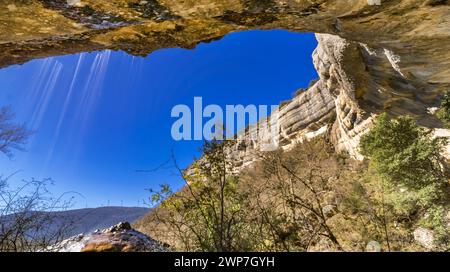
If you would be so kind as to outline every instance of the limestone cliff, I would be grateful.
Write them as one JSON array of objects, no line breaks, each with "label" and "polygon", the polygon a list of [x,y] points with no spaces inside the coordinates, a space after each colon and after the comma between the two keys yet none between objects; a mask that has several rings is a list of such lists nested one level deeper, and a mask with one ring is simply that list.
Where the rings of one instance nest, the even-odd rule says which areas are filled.
[{"label": "limestone cliff", "polygon": [[[105,49],[122,50],[135,55],[146,55],[157,49],[172,47],[194,48],[198,43],[218,39],[231,32],[253,29],[283,29],[299,32],[316,32],[319,43],[313,59],[321,79],[306,92],[296,97],[280,110],[280,136],[277,140],[284,149],[305,137],[326,131],[339,150],[345,150],[355,157],[359,157],[356,147],[361,133],[368,129],[372,115],[384,111],[393,115],[410,114],[418,117],[422,124],[429,127],[440,127],[440,122],[428,112],[428,108],[438,105],[441,94],[450,87],[450,0],[381,0],[381,5],[373,5],[378,1],[356,0],[117,0],[0,0],[0,66],[3,67],[49,56]],[[257,147],[259,143],[243,138],[239,146],[244,163],[250,160],[246,154]]]}]

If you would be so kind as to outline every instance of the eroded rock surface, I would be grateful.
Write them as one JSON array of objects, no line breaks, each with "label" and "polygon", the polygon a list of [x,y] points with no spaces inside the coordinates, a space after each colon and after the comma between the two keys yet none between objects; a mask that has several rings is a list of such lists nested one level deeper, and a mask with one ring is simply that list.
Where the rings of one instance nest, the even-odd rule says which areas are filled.
[{"label": "eroded rock surface", "polygon": [[[319,45],[313,56],[320,78],[307,92],[296,97],[280,110],[280,135],[275,140],[284,148],[288,148],[297,141],[324,132],[328,134],[338,150],[346,151],[355,158],[361,158],[357,148],[360,137],[370,126],[373,115],[386,111],[395,116],[405,114],[417,116],[422,125],[432,128],[439,128],[442,124],[427,110],[438,105],[441,95],[450,88],[450,0],[381,0],[381,5],[373,5],[378,1],[356,0],[171,0],[2,0],[0,4],[0,67],[22,63],[32,59],[64,54],[106,49],[123,50],[131,54],[143,56],[161,48],[175,47],[192,48],[199,43],[218,39],[231,32],[255,29],[284,29],[297,32],[318,32]],[[238,147],[243,166],[252,161],[250,153],[262,144],[244,136]]]},{"label": "eroded rock surface", "polygon": [[425,248],[425,249],[432,250],[435,248],[435,235],[433,231],[432,230],[420,227],[421,228],[418,228],[413,232],[414,238],[418,244],[419,244]]}]

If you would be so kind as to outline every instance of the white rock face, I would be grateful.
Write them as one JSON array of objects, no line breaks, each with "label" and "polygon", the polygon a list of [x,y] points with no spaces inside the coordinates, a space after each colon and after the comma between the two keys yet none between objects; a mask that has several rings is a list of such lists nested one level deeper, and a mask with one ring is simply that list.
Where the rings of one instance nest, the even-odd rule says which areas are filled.
[{"label": "white rock face", "polygon": [[429,250],[431,250],[435,248],[435,239],[433,231],[425,228],[420,227],[415,230],[413,234],[414,234],[414,238],[418,244]]},{"label": "white rock face", "polygon": [[[280,109],[278,113],[278,120],[279,132],[274,138],[280,149],[289,150],[300,142],[322,135],[329,134],[338,151],[346,152],[359,161],[363,159],[358,149],[360,137],[369,130],[373,117],[365,113],[360,107],[356,98],[357,86],[353,77],[353,69],[360,69],[363,61],[359,53],[362,45],[351,43],[336,36],[324,34],[317,34],[319,44],[313,55],[314,64],[321,78],[307,90],[294,98]],[[239,137],[235,152],[235,157],[242,162],[242,166],[246,166],[255,160],[254,152],[260,151],[261,142],[251,137],[256,133],[256,128],[251,128],[249,131]],[[351,67],[346,63],[352,63]]]},{"label": "white rock face", "polygon": [[[267,142],[263,139],[268,139],[278,147],[284,150],[289,150],[298,143],[325,134],[331,126],[335,113],[335,98],[326,87],[323,82],[320,81],[315,84],[307,91],[300,94],[278,110],[276,120],[278,133],[273,134],[271,121],[275,121],[272,115],[268,120],[261,122],[263,127],[270,127],[262,132],[256,127],[250,127],[245,133],[238,136],[236,145],[232,152],[237,161],[244,167],[255,161],[255,152],[265,151],[264,147]],[[269,125],[265,125],[268,121]]]},{"label": "white rock face", "polygon": [[443,138],[447,139],[447,146],[445,147],[444,154],[443,154],[446,158],[450,160],[450,130],[448,129],[436,129],[434,132],[434,137]]},{"label": "white rock face", "polygon": [[67,0],[67,4],[70,6],[77,6],[81,5],[81,0]]},{"label": "white rock face", "polygon": [[366,248],[366,252],[381,252],[381,246],[379,242],[375,241],[371,241],[367,244]]},{"label": "white rock face", "polygon": [[[432,127],[438,124],[429,111],[426,100],[416,99],[413,94],[424,90],[425,86],[418,86],[417,82],[406,77],[401,68],[402,59],[391,50],[370,48],[367,44],[351,42],[334,35],[324,34],[317,34],[318,46],[313,54],[313,61],[320,78],[315,84],[283,106],[278,113],[279,133],[273,139],[281,149],[288,150],[300,142],[322,135],[328,135],[338,151],[347,153],[353,158],[359,160],[364,159],[359,150],[359,143],[362,136],[369,131],[377,114],[383,112],[387,112],[393,116],[408,115],[417,117],[421,125]],[[252,128],[238,138],[238,143],[234,151],[236,159],[242,162],[242,166],[246,166],[254,162],[254,153],[260,150],[263,141],[254,140],[253,136],[256,132],[256,128]],[[450,130],[436,129],[436,137],[450,138]],[[444,155],[450,158],[450,142]]]},{"label": "white rock face", "polygon": [[446,214],[445,221],[446,219],[447,224],[447,228],[449,228],[450,230],[450,212],[449,210]]}]

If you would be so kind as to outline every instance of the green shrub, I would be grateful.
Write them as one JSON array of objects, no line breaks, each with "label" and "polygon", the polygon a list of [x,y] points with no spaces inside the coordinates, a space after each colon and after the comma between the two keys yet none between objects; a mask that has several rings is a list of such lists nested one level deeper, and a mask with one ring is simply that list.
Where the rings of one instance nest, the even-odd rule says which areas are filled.
[{"label": "green shrub", "polygon": [[410,231],[416,226],[420,225],[434,230],[438,241],[444,248],[448,247],[448,238],[450,234],[443,216],[449,205],[448,188],[448,179],[444,172],[445,161],[441,155],[446,142],[442,139],[433,138],[430,131],[420,127],[416,123],[411,117],[400,117],[396,119],[390,119],[387,114],[379,116],[370,132],[362,137],[360,145],[362,153],[370,160],[370,166],[381,179],[382,197],[382,206],[391,221],[395,222],[397,229],[402,228]]},{"label": "green shrub", "polygon": [[442,162],[441,153],[445,142],[441,139],[433,139],[430,132],[420,127],[416,124],[415,120],[410,117],[400,117],[395,120],[390,119],[386,114],[382,114],[376,121],[374,126],[369,133],[362,137],[361,142],[361,150],[364,155],[371,160],[371,164],[383,178],[395,185],[401,185],[413,189],[420,189],[433,184],[439,183],[444,179],[440,163]]},{"label": "green shrub", "polygon": [[444,125],[446,128],[450,128],[450,91],[447,91],[447,92],[442,99],[441,103],[440,108],[437,114],[444,124]]}]

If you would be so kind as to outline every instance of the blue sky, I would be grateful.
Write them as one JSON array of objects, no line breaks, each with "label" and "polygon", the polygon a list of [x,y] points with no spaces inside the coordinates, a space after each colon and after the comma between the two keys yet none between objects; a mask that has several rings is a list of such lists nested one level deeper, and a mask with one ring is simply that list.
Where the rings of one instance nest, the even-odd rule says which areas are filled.
[{"label": "blue sky", "polygon": [[168,170],[146,173],[136,172],[142,169],[152,169],[169,159],[173,149],[181,166],[187,166],[198,153],[201,142],[195,141],[174,142],[171,137],[171,127],[175,119],[170,117],[171,108],[178,104],[193,105],[194,96],[202,96],[204,104],[232,105],[237,104],[273,105],[290,98],[297,89],[304,87],[317,76],[312,64],[311,55],[317,43],[313,35],[275,31],[251,31],[231,34],[219,41],[199,45],[195,50],[175,49],[166,49],[155,52],[146,58],[134,57],[122,52],[97,52],[35,60],[20,66],[13,66],[0,70],[0,106],[10,105],[20,121],[34,131],[25,152],[18,152],[13,160],[0,156],[0,174],[7,175],[20,170],[13,178],[13,182],[33,178],[52,178],[56,184],[50,188],[55,195],[70,191],[76,191],[84,197],[77,197],[75,208],[94,207],[106,205],[138,206],[148,195],[145,189],[163,183],[170,183],[175,189],[182,185],[181,181]]}]

